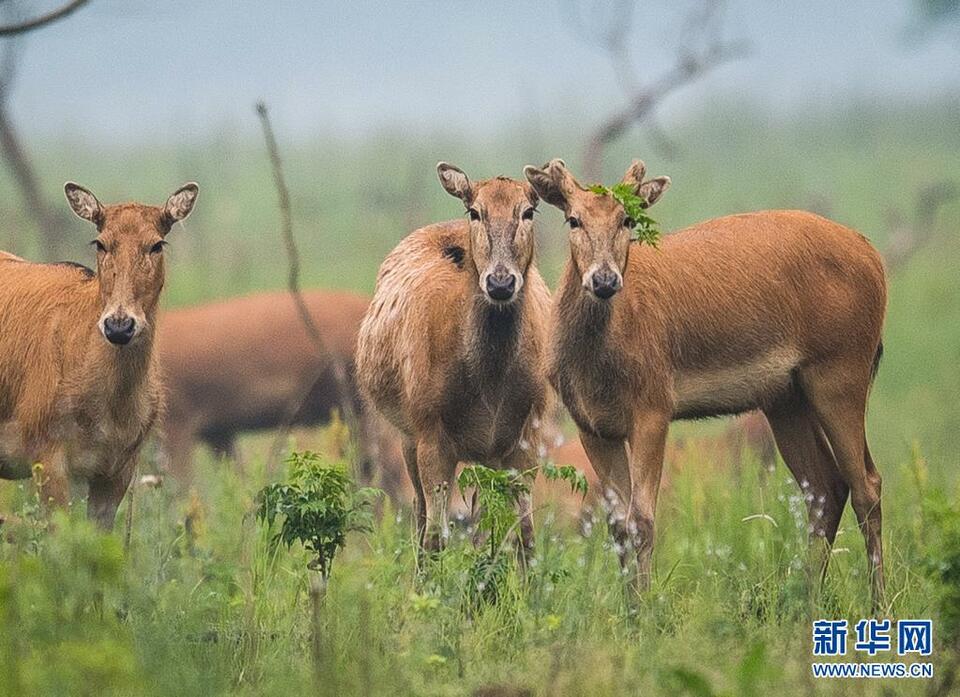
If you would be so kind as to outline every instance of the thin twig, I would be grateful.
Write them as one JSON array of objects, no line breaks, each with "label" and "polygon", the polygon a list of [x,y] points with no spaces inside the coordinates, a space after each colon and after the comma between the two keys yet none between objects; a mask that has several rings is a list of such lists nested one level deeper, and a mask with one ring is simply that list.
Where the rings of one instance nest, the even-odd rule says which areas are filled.
[{"label": "thin twig", "polygon": [[[256,110],[261,122],[278,195],[281,218],[281,233],[287,254],[288,264],[288,289],[303,324],[312,342],[316,347],[321,358],[327,357],[339,396],[339,402],[342,416],[354,441],[360,438],[359,421],[353,405],[353,394],[345,365],[338,355],[328,350],[322,335],[303,298],[299,285],[300,269],[300,256],[294,235],[290,199],[277,143],[265,102],[257,102]],[[270,449],[269,461],[273,460],[297,415],[326,372],[321,359],[321,368],[301,396],[291,402],[282,425]]]},{"label": "thin twig", "polygon": [[86,4],[90,0],[73,0],[64,5],[36,18],[19,23],[10,25],[0,26],[0,37],[19,35],[42,27],[65,17],[69,15]]},{"label": "thin twig", "polygon": [[124,536],[123,540],[124,556],[128,558],[131,545],[132,533],[134,518],[134,508],[137,488],[139,484],[137,474],[138,468],[136,463],[131,477],[131,481],[126,498],[127,500],[127,506],[125,518]]}]

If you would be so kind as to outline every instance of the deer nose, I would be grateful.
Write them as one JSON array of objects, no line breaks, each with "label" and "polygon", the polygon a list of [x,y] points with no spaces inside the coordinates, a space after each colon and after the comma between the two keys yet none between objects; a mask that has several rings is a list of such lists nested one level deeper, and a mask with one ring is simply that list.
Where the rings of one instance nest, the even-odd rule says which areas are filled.
[{"label": "deer nose", "polygon": [[103,332],[106,339],[111,343],[115,345],[125,345],[129,343],[134,335],[136,327],[136,321],[131,317],[125,315],[121,316],[112,315],[104,320],[103,325]]},{"label": "deer nose", "polygon": [[618,292],[622,286],[622,280],[619,274],[610,269],[604,269],[594,273],[591,280],[593,293],[600,299],[608,299]]},{"label": "deer nose", "polygon": [[496,272],[487,276],[486,285],[486,290],[489,297],[494,300],[501,301],[506,301],[512,298],[516,289],[516,278],[515,274],[508,272]]}]

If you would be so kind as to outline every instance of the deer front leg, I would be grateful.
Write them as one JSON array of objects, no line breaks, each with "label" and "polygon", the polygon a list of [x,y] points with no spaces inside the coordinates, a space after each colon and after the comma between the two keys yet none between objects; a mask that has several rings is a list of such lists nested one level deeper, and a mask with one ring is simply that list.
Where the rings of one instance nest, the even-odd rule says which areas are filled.
[{"label": "deer front leg", "polygon": [[[534,544],[533,508],[532,495],[531,491],[521,495],[515,504],[518,517],[518,554],[522,564],[532,556]],[[525,472],[537,467],[536,452],[533,443],[525,449],[517,447],[502,462],[503,467],[520,472]]]},{"label": "deer front leg", "polygon": [[609,511],[608,522],[616,543],[621,564],[626,570],[635,564],[631,583],[638,593],[649,589],[654,535],[654,521],[667,432],[669,424],[669,416],[659,412],[649,411],[637,415],[629,439],[619,440],[606,439],[581,431],[581,439],[592,465],[600,478]]},{"label": "deer front leg", "polygon": [[38,455],[33,466],[33,479],[40,503],[49,509],[56,508],[67,508],[70,498],[70,480],[67,468],[65,453],[61,447],[52,447]]},{"label": "deer front leg", "polygon": [[654,523],[670,418],[668,414],[653,411],[640,413],[637,417],[628,443],[631,473],[633,477],[633,497],[628,529],[637,557],[637,590],[645,590],[649,588],[654,537]]},{"label": "deer front leg", "polygon": [[419,439],[416,448],[416,464],[423,496],[423,518],[425,527],[422,543],[423,551],[437,551],[444,546],[449,535],[448,518],[449,501],[454,487],[457,462],[456,457],[444,446],[440,437],[433,435]]},{"label": "deer front leg", "polygon": [[87,518],[97,523],[101,529],[108,532],[113,529],[117,510],[128,488],[135,470],[136,457],[132,457],[113,477],[94,477],[89,480],[89,491],[87,507]]}]

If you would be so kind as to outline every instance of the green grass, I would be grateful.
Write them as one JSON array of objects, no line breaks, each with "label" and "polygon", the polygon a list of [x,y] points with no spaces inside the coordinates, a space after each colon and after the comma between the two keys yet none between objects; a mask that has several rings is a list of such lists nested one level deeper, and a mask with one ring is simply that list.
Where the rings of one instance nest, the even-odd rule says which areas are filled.
[{"label": "green grass", "polygon": [[[666,466],[669,479],[659,505],[654,587],[637,609],[625,602],[617,564],[601,518],[586,535],[548,510],[537,511],[537,563],[524,578],[511,571],[494,606],[469,609],[463,540],[422,578],[415,573],[410,515],[388,504],[370,536],[352,536],[335,565],[321,619],[324,641],[314,658],[305,551],[273,551],[254,515],[256,491],[279,476],[261,461],[213,463],[201,457],[194,491],[138,489],[130,551],[123,551],[122,533],[104,537],[92,532],[74,511],[48,532],[31,507],[29,492],[9,483],[0,487],[1,510],[17,509],[28,519],[14,543],[0,543],[0,694],[266,694],[460,695],[491,682],[530,687],[538,695],[691,694],[915,694],[918,686],[907,681],[813,681],[809,676],[811,618],[823,616],[858,619],[869,614],[863,543],[848,509],[823,595],[811,605],[804,573],[806,530],[799,490],[782,466],[764,479],[753,461],[725,468],[694,449]],[[670,128],[681,147],[680,159],[666,162],[639,133],[609,151],[605,183],[612,184],[636,155],[647,160],[651,174],[670,174],[675,185],[654,210],[664,232],[721,213],[770,207],[829,208],[830,216],[861,230],[883,248],[889,210],[910,211],[919,187],[945,178],[960,182],[960,127],[953,102],[911,110],[852,110],[775,122],[724,107]],[[942,617],[940,601],[951,589],[932,572],[946,563],[949,518],[932,515],[941,501],[959,499],[960,296],[958,292],[960,203],[943,209],[935,240],[891,280],[885,356],[870,404],[868,433],[884,479],[884,522],[888,593],[893,617]],[[462,142],[448,134],[381,134],[362,142],[320,138],[310,143],[281,142],[303,261],[303,285],[371,290],[379,261],[404,234],[418,225],[459,215],[461,206],[438,187],[433,168],[438,159],[453,161],[477,178],[502,172],[519,176],[522,165],[562,155],[576,172],[580,136],[570,129],[527,128],[482,142]],[[284,285],[286,270],[269,167],[260,143],[225,138],[171,149],[95,152],[72,143],[50,143],[37,153],[42,182],[58,206],[62,180],[77,179],[107,201],[132,197],[158,202],[185,180],[202,184],[196,214],[171,235],[167,307]],[[34,230],[5,174],[0,176],[0,248],[40,257]],[[567,251],[558,213],[544,208],[539,224],[541,265],[552,283]],[[68,224],[69,258],[89,262],[92,232],[79,221]],[[935,669],[957,659],[935,633]],[[713,422],[677,426],[688,439],[720,428]]]},{"label": "green grass", "polygon": [[[269,695],[311,690],[333,695],[459,695],[492,683],[529,687],[538,695],[676,694],[677,683],[702,679],[718,694],[802,693],[810,690],[811,620],[823,616],[856,620],[869,614],[864,546],[851,515],[844,519],[825,588],[817,601],[810,598],[805,569],[807,526],[800,492],[782,466],[761,479],[759,467],[749,464],[737,474],[693,459],[672,470],[660,504],[654,586],[638,605],[628,602],[601,511],[583,531],[548,509],[537,510],[537,557],[524,577],[513,569],[500,586],[497,603],[470,605],[466,537],[455,533],[451,549],[418,577],[414,561],[411,520],[387,504],[373,534],[353,537],[335,564],[321,618],[323,640],[317,660],[311,647],[310,554],[296,544],[290,551],[268,545],[269,533],[255,519],[254,495],[271,477],[261,465],[242,472],[232,463],[202,461],[195,493],[179,497],[169,488],[137,490],[130,552],[122,549],[123,510],[116,535],[104,537],[90,529],[77,511],[55,519],[56,533],[20,531],[18,542],[0,547],[0,615],[6,664],[0,674],[0,694]],[[926,573],[943,525],[928,513],[937,494],[924,483],[924,463],[920,459],[889,475],[884,511],[890,617],[933,617],[939,629],[938,583]],[[908,682],[821,682],[819,694],[916,694]],[[939,633],[933,663],[941,669],[950,658]]]}]

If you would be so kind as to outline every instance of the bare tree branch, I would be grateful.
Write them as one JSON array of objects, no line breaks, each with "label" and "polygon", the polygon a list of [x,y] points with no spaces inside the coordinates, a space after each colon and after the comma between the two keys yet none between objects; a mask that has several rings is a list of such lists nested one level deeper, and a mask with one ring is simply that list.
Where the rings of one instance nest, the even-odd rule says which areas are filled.
[{"label": "bare tree branch", "polygon": [[22,22],[10,25],[0,26],[0,37],[6,37],[18,35],[26,33],[42,27],[61,19],[71,14],[86,4],[90,0],[71,0],[71,1],[47,13],[35,18]]},{"label": "bare tree branch", "polygon": [[[299,283],[300,269],[300,258],[294,235],[289,193],[284,175],[278,147],[269,117],[267,106],[263,101],[257,103],[256,110],[261,122],[278,195],[281,218],[281,233],[288,257],[288,289],[309,337],[321,356],[327,359],[339,394],[342,417],[350,432],[351,438],[356,440],[362,436],[359,421],[353,405],[353,395],[346,367],[338,355],[328,350],[321,334],[302,296]],[[322,365],[316,377],[308,383],[302,395],[290,403],[283,426],[279,431],[270,452],[270,461],[279,448],[280,442],[289,431],[297,415],[326,372],[326,366]]]},{"label": "bare tree branch", "polygon": [[890,215],[890,231],[887,244],[883,252],[889,272],[895,273],[905,267],[914,255],[931,240],[935,233],[937,216],[941,207],[960,197],[960,189],[954,181],[944,180],[924,187],[918,192],[912,224],[904,223],[900,215]]},{"label": "bare tree branch", "polygon": [[7,44],[0,67],[0,153],[7,164],[23,198],[24,209],[32,215],[38,227],[45,257],[58,259],[64,245],[64,232],[66,228],[66,217],[50,207],[44,197],[33,165],[23,145],[8,109],[8,100],[17,65],[16,47],[12,44]]},{"label": "bare tree branch", "polygon": [[[748,45],[744,41],[731,42],[723,41],[720,30],[721,3],[714,0],[704,0],[685,17],[681,40],[674,66],[657,79],[644,85],[638,77],[630,57],[629,43],[635,11],[634,0],[619,0],[607,20],[607,26],[591,39],[607,52],[613,71],[621,88],[627,96],[627,105],[603,120],[587,141],[583,157],[583,171],[588,180],[599,180],[602,176],[603,155],[606,146],[626,133],[632,126],[650,116],[665,97],[679,88],[697,80],[720,65],[742,58],[748,53]],[[586,40],[591,40],[581,16],[575,9],[568,6],[567,15],[579,35]],[[654,130],[657,142],[666,152],[676,152],[676,148],[659,128]]]}]

